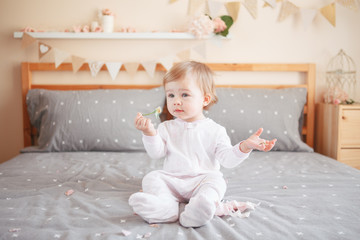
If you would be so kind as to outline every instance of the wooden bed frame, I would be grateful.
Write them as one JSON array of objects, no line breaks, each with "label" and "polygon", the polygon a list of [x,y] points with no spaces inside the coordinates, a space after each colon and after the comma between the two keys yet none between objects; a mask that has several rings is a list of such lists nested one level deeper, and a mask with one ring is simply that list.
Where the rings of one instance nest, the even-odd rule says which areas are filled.
[{"label": "wooden bed frame", "polygon": [[[296,72],[305,73],[305,84],[277,85],[220,85],[216,85],[219,87],[266,88],[276,88],[274,89],[293,87],[299,87],[306,88],[308,93],[307,98],[307,102],[304,109],[305,118],[302,133],[304,141],[312,148],[314,144],[314,130],[315,108],[315,64],[252,64],[230,63],[206,63],[213,71],[232,71],[255,72]],[[63,63],[57,69],[54,63],[36,63],[22,62],[22,94],[23,106],[24,146],[26,147],[31,145],[36,134],[36,130],[32,127],[30,123],[26,105],[26,98],[27,92],[31,89],[68,90],[110,89],[147,89],[160,86],[158,85],[104,85],[99,84],[83,85],[71,85],[33,84],[32,77],[32,72],[37,71],[72,71],[72,63]],[[90,71],[88,64],[84,64],[78,71]],[[166,70],[161,64],[157,64],[156,71],[161,71],[165,72]],[[138,70],[143,72],[144,68],[140,65]],[[103,66],[101,71],[107,70],[106,66]],[[125,70],[124,66],[122,66],[121,71]]]}]

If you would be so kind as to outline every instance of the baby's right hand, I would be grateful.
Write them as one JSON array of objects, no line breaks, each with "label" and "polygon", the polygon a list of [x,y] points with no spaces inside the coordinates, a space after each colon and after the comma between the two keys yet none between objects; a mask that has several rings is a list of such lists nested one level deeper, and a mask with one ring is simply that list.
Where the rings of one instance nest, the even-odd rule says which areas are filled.
[{"label": "baby's right hand", "polygon": [[150,119],[146,118],[140,113],[138,113],[135,119],[135,126],[138,130],[142,131],[144,135],[150,136],[154,136],[156,135],[156,131],[153,124],[152,124]]}]

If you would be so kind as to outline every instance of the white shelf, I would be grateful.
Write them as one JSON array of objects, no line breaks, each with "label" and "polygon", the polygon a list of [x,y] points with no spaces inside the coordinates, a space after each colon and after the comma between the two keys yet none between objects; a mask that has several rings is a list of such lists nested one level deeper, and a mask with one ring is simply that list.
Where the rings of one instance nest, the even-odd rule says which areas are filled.
[{"label": "white shelf", "polygon": [[[183,32],[149,32],[127,33],[120,32],[108,33],[103,33],[91,32],[87,33],[61,32],[26,32],[31,36],[38,39],[126,39],[159,39],[159,40],[163,39],[167,40],[172,39],[177,40],[181,39],[188,40],[196,40],[197,38],[193,35],[189,33]],[[24,32],[14,32],[14,38],[22,38]],[[209,39],[214,37],[218,37],[222,39],[227,39],[229,38],[213,35],[206,39]]]}]

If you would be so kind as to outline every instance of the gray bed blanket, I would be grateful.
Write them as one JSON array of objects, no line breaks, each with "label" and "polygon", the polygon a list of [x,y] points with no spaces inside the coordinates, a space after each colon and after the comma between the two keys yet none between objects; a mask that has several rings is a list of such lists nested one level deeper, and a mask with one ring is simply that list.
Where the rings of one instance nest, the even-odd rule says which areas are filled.
[{"label": "gray bed blanket", "polygon": [[355,239],[360,239],[360,171],[318,154],[314,153],[284,152],[255,152],[237,168],[222,170],[229,186],[225,198],[229,200],[248,201],[261,204],[246,218],[226,216],[216,217],[208,224],[199,228],[184,228],[177,223],[149,225],[138,216],[134,215],[128,204],[128,197],[141,189],[141,180],[147,172],[161,168],[162,161],[150,160],[144,152],[117,153],[113,152],[65,152],[61,153],[24,153],[0,165],[0,239],[168,239]]}]

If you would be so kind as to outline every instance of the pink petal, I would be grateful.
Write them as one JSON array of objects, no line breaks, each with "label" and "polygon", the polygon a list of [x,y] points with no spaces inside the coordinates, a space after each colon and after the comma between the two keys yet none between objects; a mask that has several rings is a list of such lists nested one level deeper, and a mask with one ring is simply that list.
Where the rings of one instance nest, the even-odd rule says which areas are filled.
[{"label": "pink petal", "polygon": [[66,191],[65,194],[67,196],[69,196],[73,194],[74,192],[74,190],[72,189],[70,189]]}]

